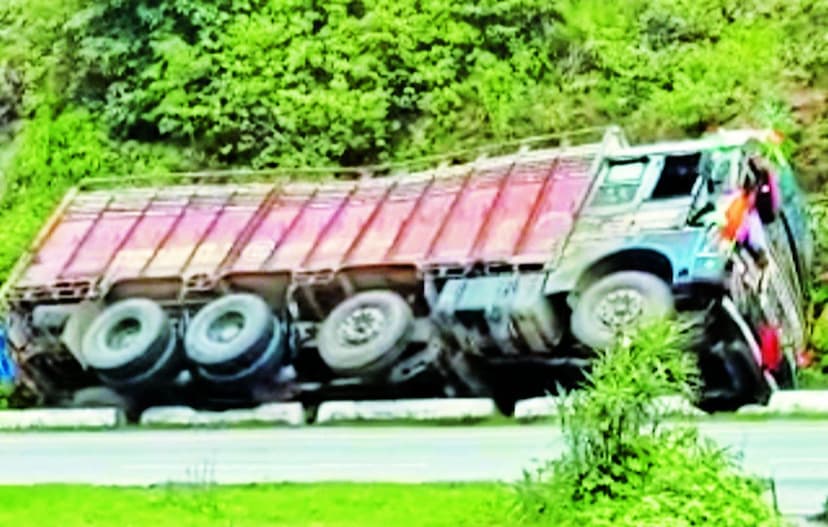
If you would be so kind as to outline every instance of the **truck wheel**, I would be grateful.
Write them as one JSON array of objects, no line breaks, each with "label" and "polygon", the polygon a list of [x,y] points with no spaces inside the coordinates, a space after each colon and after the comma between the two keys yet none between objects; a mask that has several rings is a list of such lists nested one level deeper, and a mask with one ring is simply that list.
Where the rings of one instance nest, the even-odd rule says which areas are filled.
[{"label": "truck wheel", "polygon": [[116,302],[103,311],[93,322],[85,334],[82,343],[82,353],[87,363],[107,382],[116,384],[146,377],[148,372],[165,369],[168,363],[172,364],[175,354],[175,338],[167,313],[155,302],[147,299],[135,298]]},{"label": "truck wheel", "polygon": [[761,369],[756,363],[746,344],[740,341],[732,341],[727,344],[722,362],[725,372],[725,378],[728,385],[721,389],[705,390],[698,406],[703,410],[708,412],[725,411],[734,411],[747,404],[765,404],[770,396],[770,391],[764,378]]},{"label": "truck wheel", "polygon": [[657,318],[669,315],[675,306],[670,286],[659,278],[649,273],[638,271],[622,271],[607,275],[590,284],[581,295],[573,311],[571,319],[571,332],[581,343],[594,348],[605,348],[611,344],[618,331],[646,319]]},{"label": "truck wheel", "polygon": [[185,336],[185,348],[188,358],[197,365],[199,375],[210,380],[223,383],[240,381],[255,374],[271,370],[282,361],[284,354],[283,338],[278,321],[265,301],[256,295],[248,294],[231,294],[213,301],[200,310],[190,323]]},{"label": "truck wheel", "polygon": [[784,355],[778,369],[773,374],[779,388],[783,390],[791,390],[796,389],[798,384],[797,377],[797,368],[795,364],[788,355]]},{"label": "truck wheel", "polygon": [[322,323],[317,339],[319,353],[324,362],[335,372],[342,375],[360,375],[364,376],[376,374],[391,366],[400,356],[408,344],[408,337],[413,326],[413,314],[411,308],[401,296],[391,291],[368,291],[357,294],[338,305]]}]

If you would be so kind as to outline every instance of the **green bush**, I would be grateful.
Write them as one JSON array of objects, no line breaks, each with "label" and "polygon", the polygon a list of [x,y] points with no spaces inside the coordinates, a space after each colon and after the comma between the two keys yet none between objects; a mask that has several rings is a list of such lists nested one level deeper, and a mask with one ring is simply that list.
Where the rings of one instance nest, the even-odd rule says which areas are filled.
[{"label": "green bush", "polygon": [[548,2],[523,0],[449,3],[435,1],[405,2],[338,0],[322,3],[310,1],[161,1],[152,6],[134,1],[100,2],[76,15],[68,26],[65,63],[70,66],[73,98],[101,111],[116,137],[171,141],[199,147],[213,159],[230,164],[281,165],[356,164],[454,147],[470,139],[476,142],[494,137],[513,137],[557,124],[533,120],[532,107],[540,110],[544,90],[539,86],[555,68],[552,25],[545,20],[555,15]]},{"label": "green bush", "polygon": [[357,0],[278,0],[158,0],[99,0],[76,12],[57,34],[52,53],[54,76],[70,99],[102,117],[113,137],[195,146],[215,162],[259,166],[305,164],[355,164],[455,149],[468,144],[620,120],[642,139],[692,133],[720,124],[766,121],[765,104],[786,106],[783,72],[798,72],[800,82],[813,82],[803,74],[824,67],[824,50],[810,43],[805,57],[788,52],[792,28],[798,42],[811,43],[814,32],[801,23],[812,9],[805,2],[709,0],[702,2],[625,0],[618,5],[594,0],[488,0],[480,2]]},{"label": "green bush", "polygon": [[823,511],[815,516],[813,519],[816,521],[822,522],[828,525],[828,497],[826,498],[823,505]]},{"label": "green bush", "polygon": [[9,406],[9,399],[13,392],[13,386],[4,382],[0,382],[0,410],[7,409]]},{"label": "green bush", "polygon": [[0,283],[5,279],[17,259],[44,224],[46,219],[69,187],[90,176],[104,176],[129,172],[164,172],[183,165],[180,153],[160,145],[121,144],[116,148],[108,139],[104,130],[86,109],[69,107],[58,113],[48,104],[40,107],[35,117],[24,126],[14,160],[5,176],[5,191],[0,202],[0,224],[8,227],[0,229]]},{"label": "green bush", "polygon": [[710,442],[700,438],[697,430],[690,425],[661,427],[667,409],[655,402],[659,396],[675,394],[692,399],[698,387],[698,372],[686,349],[694,325],[663,322],[645,326],[627,343],[622,339],[599,357],[584,389],[568,395],[561,405],[562,425],[566,448],[563,456],[525,474],[524,480],[517,485],[518,504],[528,520],[561,526],[672,526],[715,525],[719,526],[780,525],[780,520],[762,496],[764,487],[760,481],[743,475],[732,456]]}]

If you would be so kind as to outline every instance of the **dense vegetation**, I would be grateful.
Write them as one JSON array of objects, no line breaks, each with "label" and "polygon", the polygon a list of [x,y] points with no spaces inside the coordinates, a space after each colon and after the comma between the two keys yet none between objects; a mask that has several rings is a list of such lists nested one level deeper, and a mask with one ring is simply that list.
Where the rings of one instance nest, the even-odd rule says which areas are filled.
[{"label": "dense vegetation", "polygon": [[700,437],[694,425],[661,427],[667,409],[655,402],[659,396],[676,394],[693,399],[699,376],[685,349],[693,325],[661,323],[644,327],[629,343],[619,342],[602,354],[596,363],[585,389],[572,394],[562,404],[562,428],[567,446],[562,457],[547,463],[533,473],[527,472],[524,481],[518,486],[520,501],[527,520],[564,527],[589,526],[683,526],[704,525],[731,526],[775,526],[784,524],[763,496],[764,486],[759,480],[745,476],[729,452]]}]

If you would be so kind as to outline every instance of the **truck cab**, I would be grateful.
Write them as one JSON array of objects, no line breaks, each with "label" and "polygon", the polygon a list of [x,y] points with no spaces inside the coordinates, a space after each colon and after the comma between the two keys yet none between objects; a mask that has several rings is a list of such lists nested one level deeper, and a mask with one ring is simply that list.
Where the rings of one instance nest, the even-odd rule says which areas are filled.
[{"label": "truck cab", "polygon": [[[763,402],[768,390],[795,386],[795,356],[805,348],[807,287],[813,251],[804,201],[791,168],[777,150],[756,141],[757,132],[737,130],[698,140],[631,147],[606,156],[601,166],[600,175],[569,241],[567,263],[578,268],[578,262],[590,262],[567,275],[578,275],[579,285],[552,285],[551,290],[572,289],[572,331],[580,342],[596,346],[605,346],[611,333],[600,315],[607,312],[617,328],[632,322],[632,312],[642,310],[641,304],[656,303],[655,311],[667,311],[667,305],[680,311],[705,312],[710,319],[707,328],[727,327],[725,334],[709,330],[701,355],[707,373],[712,375],[711,354],[731,373],[718,376],[727,384],[741,376],[755,396],[720,393],[713,398],[730,401]],[[723,212],[729,198],[748,188],[766,187],[769,169],[781,192],[779,207],[755,222],[753,235],[762,239],[761,255],[746,243],[729,243],[721,239]],[[596,299],[589,296],[596,284],[614,273],[645,272],[614,285]],[[739,353],[742,373],[734,375],[735,366],[727,362]],[[587,297],[587,305],[578,306],[578,298]],[[668,284],[672,299],[665,293]]]},{"label": "truck cab", "polygon": [[[579,211],[573,227],[558,253],[538,272],[450,280],[441,292],[437,318],[460,346],[478,350],[476,363],[491,363],[488,378],[506,386],[500,392],[540,392],[551,387],[550,378],[564,385],[586,366],[591,350],[608,347],[621,329],[630,328],[644,316],[665,316],[675,312],[697,315],[704,323],[695,345],[706,386],[701,405],[710,409],[732,409],[744,404],[765,402],[772,389],[795,387],[796,354],[804,349],[806,332],[805,299],[811,247],[806,210],[792,172],[782,156],[770,158],[755,143],[756,131],[735,131],[695,140],[620,147],[607,151],[596,167],[596,178]],[[745,188],[756,188],[762,175],[754,172],[759,165],[771,166],[782,192],[780,208],[756,226],[767,246],[760,256],[742,243],[723,243],[721,236],[723,210],[729,198]],[[544,386],[529,387],[531,378]],[[507,363],[517,371],[509,377]],[[543,298],[533,292],[541,288]]]}]

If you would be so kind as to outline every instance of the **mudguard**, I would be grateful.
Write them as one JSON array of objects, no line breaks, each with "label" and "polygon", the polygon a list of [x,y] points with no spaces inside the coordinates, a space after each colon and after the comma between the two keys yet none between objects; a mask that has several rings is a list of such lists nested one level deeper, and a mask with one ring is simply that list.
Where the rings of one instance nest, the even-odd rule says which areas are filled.
[{"label": "mudguard", "polygon": [[649,252],[659,255],[669,261],[673,274],[671,281],[675,284],[701,279],[711,279],[720,278],[722,271],[718,264],[719,257],[714,258],[716,265],[711,269],[706,269],[705,260],[714,254],[707,255],[703,249],[705,242],[705,232],[701,228],[681,231],[658,231],[644,232],[607,241],[591,240],[588,244],[583,241],[570,247],[562,260],[563,264],[550,272],[544,291],[546,295],[575,291],[579,282],[584,274],[601,262],[610,259],[623,258],[630,254],[630,269],[636,269],[635,255],[642,252]]}]

